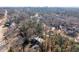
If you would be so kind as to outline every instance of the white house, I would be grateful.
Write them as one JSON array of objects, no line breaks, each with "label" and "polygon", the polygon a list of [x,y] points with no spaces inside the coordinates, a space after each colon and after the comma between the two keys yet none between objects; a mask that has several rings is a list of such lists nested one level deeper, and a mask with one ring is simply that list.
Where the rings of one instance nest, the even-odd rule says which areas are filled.
[{"label": "white house", "polygon": [[75,42],[79,42],[79,35],[76,39],[75,37]]}]

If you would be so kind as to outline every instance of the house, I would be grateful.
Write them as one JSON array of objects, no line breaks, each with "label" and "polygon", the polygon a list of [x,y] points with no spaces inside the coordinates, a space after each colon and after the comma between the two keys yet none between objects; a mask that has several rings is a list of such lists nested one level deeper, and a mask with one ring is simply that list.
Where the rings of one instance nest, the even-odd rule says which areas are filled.
[{"label": "house", "polygon": [[75,38],[75,42],[79,42],[79,36]]},{"label": "house", "polygon": [[45,40],[41,38],[37,36],[38,37],[34,37],[31,39],[38,41],[39,43],[43,43],[44,41]]},{"label": "house", "polygon": [[55,31],[56,28],[55,27],[51,27],[51,31]]}]

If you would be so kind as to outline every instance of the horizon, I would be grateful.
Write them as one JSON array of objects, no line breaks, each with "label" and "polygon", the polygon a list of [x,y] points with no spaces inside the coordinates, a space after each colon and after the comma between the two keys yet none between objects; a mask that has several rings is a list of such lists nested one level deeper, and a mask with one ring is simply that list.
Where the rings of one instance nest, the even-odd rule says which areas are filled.
[{"label": "horizon", "polygon": [[5,7],[6,6],[4,6],[0,7],[1,8],[79,8],[79,7],[49,7],[45,6],[41,7],[37,6],[36,7],[32,6],[11,6],[13,7],[9,6]]},{"label": "horizon", "polygon": [[79,0],[33,0],[35,1],[31,0],[15,0],[17,1],[13,0],[1,0],[0,3],[0,7],[79,7],[79,2],[78,4]]}]

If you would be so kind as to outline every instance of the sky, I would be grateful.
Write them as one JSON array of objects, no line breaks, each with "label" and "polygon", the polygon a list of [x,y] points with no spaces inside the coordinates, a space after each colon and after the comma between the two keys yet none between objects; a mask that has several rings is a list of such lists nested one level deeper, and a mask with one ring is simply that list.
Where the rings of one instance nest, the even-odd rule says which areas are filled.
[{"label": "sky", "polygon": [[79,0],[0,0],[0,7],[79,7]]}]

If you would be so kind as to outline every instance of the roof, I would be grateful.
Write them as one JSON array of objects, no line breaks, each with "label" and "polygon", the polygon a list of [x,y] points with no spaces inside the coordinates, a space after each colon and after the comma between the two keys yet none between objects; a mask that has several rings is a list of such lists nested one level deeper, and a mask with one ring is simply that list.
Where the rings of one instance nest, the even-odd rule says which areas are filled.
[{"label": "roof", "polygon": [[42,38],[37,37],[33,37],[33,39],[34,39],[41,43],[44,41]]}]

